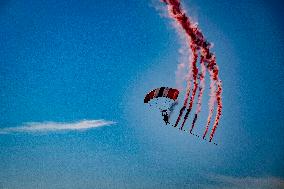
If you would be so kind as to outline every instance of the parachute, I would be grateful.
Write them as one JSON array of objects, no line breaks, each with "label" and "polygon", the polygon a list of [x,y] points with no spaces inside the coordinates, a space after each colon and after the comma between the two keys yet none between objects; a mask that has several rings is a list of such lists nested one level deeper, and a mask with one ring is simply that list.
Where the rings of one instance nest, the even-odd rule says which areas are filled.
[{"label": "parachute", "polygon": [[162,114],[164,120],[166,124],[169,124],[169,119],[172,112],[174,108],[177,104],[177,100],[179,93],[180,92],[176,89],[165,87],[161,87],[151,91],[147,94],[146,95],[144,99],[144,103],[149,104],[151,107],[154,101],[154,103],[155,107],[158,107]]},{"label": "parachute", "polygon": [[162,87],[155,89],[151,91],[147,94],[146,95],[144,99],[144,103],[148,103],[150,101],[155,98],[163,97],[174,100],[175,101],[178,97],[179,93],[180,92],[176,89],[165,87]]}]

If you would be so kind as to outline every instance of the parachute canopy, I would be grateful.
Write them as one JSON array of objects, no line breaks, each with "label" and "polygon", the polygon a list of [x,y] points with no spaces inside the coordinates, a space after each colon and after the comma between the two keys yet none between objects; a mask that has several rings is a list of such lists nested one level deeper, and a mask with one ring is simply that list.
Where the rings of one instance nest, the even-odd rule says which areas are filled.
[{"label": "parachute canopy", "polygon": [[155,98],[161,97],[165,97],[171,99],[175,101],[178,97],[179,93],[180,92],[176,89],[165,87],[161,87],[156,89],[155,89],[151,91],[147,94],[146,95],[144,99],[144,103],[148,103],[150,101]]}]

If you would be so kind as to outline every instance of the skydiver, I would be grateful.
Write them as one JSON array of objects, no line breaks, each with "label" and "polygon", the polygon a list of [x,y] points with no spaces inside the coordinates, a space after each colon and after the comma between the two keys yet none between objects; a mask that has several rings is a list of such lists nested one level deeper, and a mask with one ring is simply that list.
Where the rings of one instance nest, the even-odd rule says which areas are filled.
[{"label": "skydiver", "polygon": [[167,112],[167,110],[163,110],[161,111],[162,113],[163,119],[167,126],[167,124],[171,124],[169,122],[169,116]]}]

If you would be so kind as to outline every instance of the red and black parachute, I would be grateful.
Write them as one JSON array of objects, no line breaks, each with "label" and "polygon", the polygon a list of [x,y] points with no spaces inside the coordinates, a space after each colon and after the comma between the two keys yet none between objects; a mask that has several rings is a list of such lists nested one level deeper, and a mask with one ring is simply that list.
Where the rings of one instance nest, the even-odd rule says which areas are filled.
[{"label": "red and black parachute", "polygon": [[155,107],[158,107],[162,114],[164,120],[166,124],[170,124],[169,119],[174,108],[177,104],[177,100],[179,93],[180,92],[176,89],[165,87],[161,87],[153,90],[146,94],[145,98],[144,99],[144,103],[146,103],[150,105],[151,106],[154,104]]},{"label": "red and black parachute", "polygon": [[176,89],[165,87],[162,87],[155,89],[151,91],[147,94],[146,95],[144,99],[144,103],[148,103],[150,101],[155,98],[163,97],[174,100],[175,101],[178,97],[179,93],[180,92]]}]

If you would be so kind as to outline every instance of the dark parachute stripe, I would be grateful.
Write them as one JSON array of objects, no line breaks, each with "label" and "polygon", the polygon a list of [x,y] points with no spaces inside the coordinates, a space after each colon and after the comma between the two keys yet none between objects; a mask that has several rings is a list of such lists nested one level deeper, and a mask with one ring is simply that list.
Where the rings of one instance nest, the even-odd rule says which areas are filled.
[{"label": "dark parachute stripe", "polygon": [[148,103],[151,99],[153,99],[155,94],[155,90],[153,90],[148,94],[147,94],[144,100],[144,103]]},{"label": "dark parachute stripe", "polygon": [[165,87],[161,87],[157,96],[158,97],[163,97],[163,94]]}]

